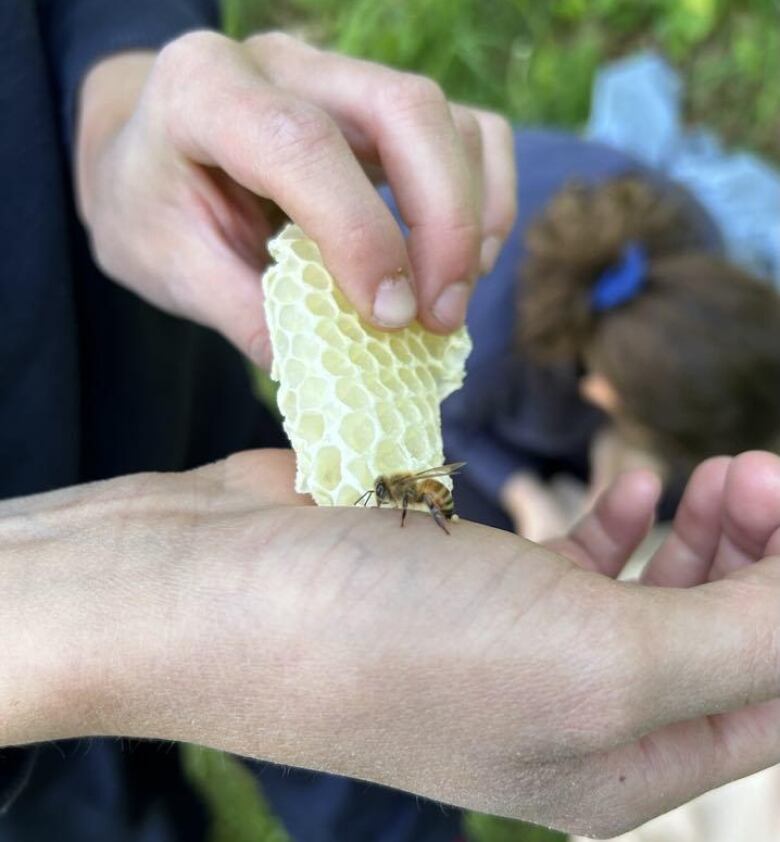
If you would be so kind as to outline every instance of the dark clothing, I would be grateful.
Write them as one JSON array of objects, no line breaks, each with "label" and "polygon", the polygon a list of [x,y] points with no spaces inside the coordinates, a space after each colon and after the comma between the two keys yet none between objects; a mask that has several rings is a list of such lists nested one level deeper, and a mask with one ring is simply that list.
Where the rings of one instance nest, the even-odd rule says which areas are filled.
[{"label": "dark clothing", "polygon": [[[216,23],[213,6],[203,0],[172,2],[145,0],[126,4],[99,0],[5,0],[0,7],[0,169],[4,199],[0,206],[0,266],[0,496],[17,496],[132,471],[176,469],[221,452],[233,441],[245,440],[260,417],[235,354],[216,335],[157,312],[99,274],[88,256],[84,237],[72,210],[66,148],[58,123],[71,129],[75,96],[81,76],[98,59],[118,49],[137,47],[156,48],[185,29]],[[207,417],[229,405],[231,429],[226,438],[217,419],[206,421],[211,429],[191,430],[191,419]],[[239,390],[232,404],[211,393],[212,383],[223,382],[227,395]]]},{"label": "dark clothing", "polygon": [[283,771],[275,766],[258,764],[262,791],[286,826],[300,842],[459,842],[465,842],[460,835],[462,822],[460,811],[397,791],[340,777],[293,769]]},{"label": "dark clothing", "polygon": [[441,407],[446,460],[467,462],[457,486],[457,511],[463,516],[505,529],[509,524],[498,503],[499,490],[513,472],[527,469],[546,479],[559,471],[587,480],[589,444],[606,417],[579,396],[577,368],[573,365],[542,366],[523,357],[516,348],[520,293],[520,269],[525,258],[524,241],[527,228],[558,191],[571,181],[594,185],[630,173],[639,174],[688,202],[701,249],[720,252],[721,242],[715,226],[687,194],[618,151],[562,132],[520,129],[514,135],[519,176],[517,221],[491,273],[478,283],[468,309],[467,323],[475,347],[466,364],[466,377],[463,388],[448,398]]},{"label": "dark clothing", "polygon": [[[164,314],[101,275],[92,260],[72,205],[69,165],[73,144],[74,106],[83,75],[98,59],[131,48],[156,49],[188,29],[217,26],[216,3],[208,0],[5,0],[0,5],[0,170],[3,200],[0,204],[0,499],[136,472],[185,470],[252,446],[288,446],[279,426],[253,395],[248,369],[239,354],[214,332]],[[161,743],[96,739],[0,750],[0,842],[200,842],[208,825],[201,802],[182,776],[177,747]],[[263,765],[270,798],[295,838],[314,842],[382,839],[391,842],[451,840],[457,833],[458,815],[410,796],[328,776],[311,776],[307,785]]]},{"label": "dark clothing", "polygon": [[[285,446],[285,439],[271,417],[254,398],[245,366],[239,355],[214,333],[163,314],[100,275],[92,261],[72,207],[69,167],[75,99],[80,79],[94,62],[117,49],[156,48],[185,29],[217,23],[212,3],[142,0],[127,4],[95,0],[5,0],[0,7],[0,171],[3,188],[0,227],[0,497],[13,497],[142,470],[182,470],[257,444]],[[204,811],[179,771],[178,751],[147,743],[123,746],[117,741],[96,740],[28,748],[0,749],[0,840],[62,841],[200,840],[206,827]]]}]

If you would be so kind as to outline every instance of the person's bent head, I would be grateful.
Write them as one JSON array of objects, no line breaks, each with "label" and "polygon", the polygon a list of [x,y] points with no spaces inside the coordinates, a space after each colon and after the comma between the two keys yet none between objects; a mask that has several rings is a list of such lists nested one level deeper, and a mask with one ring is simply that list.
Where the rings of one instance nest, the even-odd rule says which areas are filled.
[{"label": "person's bent head", "polygon": [[581,383],[584,396],[607,411],[626,435],[681,469],[716,454],[732,454],[755,448],[776,449],[780,432],[780,297],[772,288],[702,247],[700,215],[682,195],[654,187],[637,177],[624,177],[593,188],[573,184],[561,191],[529,229],[521,306],[521,342],[537,359],[581,361],[585,372]]}]

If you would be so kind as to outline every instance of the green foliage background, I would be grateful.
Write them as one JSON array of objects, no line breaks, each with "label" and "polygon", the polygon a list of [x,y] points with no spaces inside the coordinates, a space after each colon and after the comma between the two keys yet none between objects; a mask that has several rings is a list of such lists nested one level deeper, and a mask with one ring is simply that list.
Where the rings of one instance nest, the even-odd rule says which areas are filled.
[{"label": "green foliage background", "polygon": [[438,80],[452,98],[497,109],[519,122],[579,126],[587,116],[593,74],[601,62],[651,45],[663,51],[687,77],[689,118],[715,127],[730,141],[780,157],[780,0],[513,0],[287,0],[224,0],[226,29],[238,37],[258,29],[277,27],[299,31],[312,41],[346,53],[421,72]]},{"label": "green foliage background", "polygon": [[[286,0],[223,0],[225,30],[236,38],[267,28],[285,28],[332,49],[429,75],[439,81],[451,98],[500,110],[517,122],[580,127],[587,117],[594,71],[605,61],[648,46],[657,47],[672,60],[687,80],[688,117],[716,128],[731,143],[754,148],[780,161],[780,0],[496,0]],[[290,842],[269,811],[248,771],[232,758],[206,749],[186,747],[185,759],[190,773],[209,798],[214,813],[213,842]],[[468,836],[474,842],[560,842],[562,835],[518,823],[472,814],[466,820]]]}]

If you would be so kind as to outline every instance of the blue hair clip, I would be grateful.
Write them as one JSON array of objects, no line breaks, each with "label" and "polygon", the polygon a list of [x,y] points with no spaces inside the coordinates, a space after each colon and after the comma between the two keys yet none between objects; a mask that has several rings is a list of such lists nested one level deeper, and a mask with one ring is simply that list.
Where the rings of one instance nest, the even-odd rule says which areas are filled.
[{"label": "blue hair clip", "polygon": [[648,256],[645,247],[636,241],[631,241],[625,246],[619,263],[609,267],[604,271],[597,281],[591,292],[591,304],[594,312],[604,312],[623,304],[635,297],[645,283],[648,265]]}]

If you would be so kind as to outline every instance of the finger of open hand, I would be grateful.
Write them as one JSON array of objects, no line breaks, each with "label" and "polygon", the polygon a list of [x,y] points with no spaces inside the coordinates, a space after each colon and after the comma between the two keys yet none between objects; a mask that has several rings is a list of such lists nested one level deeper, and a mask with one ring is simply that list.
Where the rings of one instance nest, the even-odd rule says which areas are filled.
[{"label": "finger of open hand", "polygon": [[734,570],[780,551],[780,458],[770,453],[756,451],[742,454],[736,457],[718,457],[706,461],[696,469],[689,482],[675,518],[672,532],[648,565],[642,578],[644,583],[675,587],[687,587],[724,577]]},{"label": "finger of open hand", "polygon": [[655,507],[660,495],[660,481],[652,472],[642,469],[623,473],[598,499],[594,507],[574,526],[567,538],[547,543],[548,547],[568,557],[578,565],[612,577],[618,575],[632,554],[647,534],[653,521]]},{"label": "finger of open hand", "polygon": [[667,587],[691,587],[706,581],[720,541],[724,489],[731,459],[727,457],[716,457],[702,463],[693,473],[687,485],[675,516],[672,529],[643,572],[641,581],[646,584]]},{"label": "finger of open hand", "polygon": [[711,581],[722,578],[737,569],[768,555],[780,553],[780,457],[772,453],[755,451],[738,455],[731,462],[725,479],[722,533],[708,577]]}]

